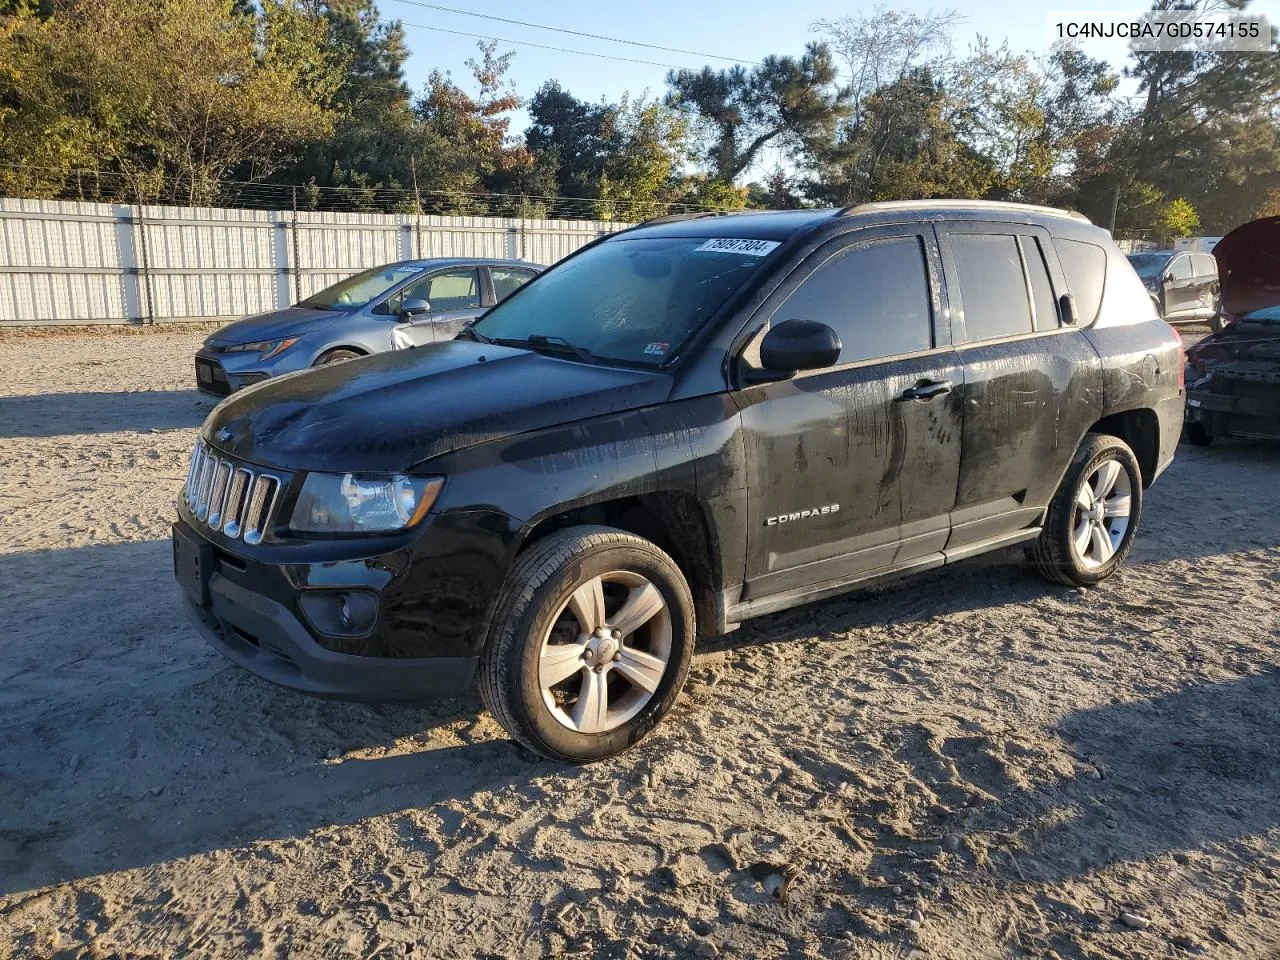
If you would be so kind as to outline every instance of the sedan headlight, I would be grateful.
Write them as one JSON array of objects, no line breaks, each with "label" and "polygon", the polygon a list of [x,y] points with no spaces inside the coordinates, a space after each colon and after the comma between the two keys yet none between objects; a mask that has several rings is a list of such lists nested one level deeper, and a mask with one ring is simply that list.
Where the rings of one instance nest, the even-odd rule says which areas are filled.
[{"label": "sedan headlight", "polygon": [[274,340],[232,345],[225,348],[225,352],[259,352],[259,360],[268,360],[286,351],[298,341],[299,337],[294,337]]},{"label": "sedan headlight", "polygon": [[290,526],[294,531],[315,533],[388,532],[410,527],[421,521],[436,499],[443,485],[442,477],[395,476],[389,479],[370,477],[349,473],[339,475],[312,473],[307,475],[291,515]]}]

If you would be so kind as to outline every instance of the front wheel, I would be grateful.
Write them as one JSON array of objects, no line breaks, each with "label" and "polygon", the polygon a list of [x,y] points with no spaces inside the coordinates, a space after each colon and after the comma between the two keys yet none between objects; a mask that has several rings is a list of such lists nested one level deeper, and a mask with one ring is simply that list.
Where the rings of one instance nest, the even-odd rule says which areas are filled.
[{"label": "front wheel", "polygon": [[479,689],[486,706],[515,740],[534,752],[555,760],[582,762],[603,759],[623,751],[647,734],[672,707],[688,675],[695,633],[693,604],[687,581],[669,556],[649,541],[615,528],[584,526],[565,529],[540,540],[519,557],[500,597],[480,668]]},{"label": "front wheel", "polygon": [[343,348],[338,348],[329,351],[321,355],[315,362],[315,366],[326,365],[343,362],[363,356],[360,352],[354,350]]},{"label": "front wheel", "polygon": [[1118,437],[1091,433],[1080,446],[1049,507],[1043,531],[1030,552],[1039,572],[1051,581],[1074,586],[1092,587],[1113,574],[1125,561],[1131,549],[1141,516],[1143,492],[1141,473],[1132,450]]},{"label": "front wheel", "polygon": [[1184,434],[1189,443],[1198,446],[1209,446],[1213,441],[1213,437],[1204,424],[1198,421],[1187,421],[1184,425]]}]

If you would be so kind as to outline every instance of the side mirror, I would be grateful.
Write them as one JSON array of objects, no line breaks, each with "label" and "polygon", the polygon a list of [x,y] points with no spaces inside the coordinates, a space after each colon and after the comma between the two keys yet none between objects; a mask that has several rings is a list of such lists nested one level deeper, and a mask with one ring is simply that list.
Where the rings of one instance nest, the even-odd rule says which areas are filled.
[{"label": "side mirror", "polygon": [[430,303],[424,299],[418,298],[412,298],[404,301],[401,306],[400,313],[400,320],[407,321],[413,318],[430,312]]},{"label": "side mirror", "polygon": [[1079,324],[1079,315],[1074,295],[1070,293],[1064,293],[1059,298],[1059,304],[1061,319],[1063,324],[1073,326]]},{"label": "side mirror", "polygon": [[760,346],[760,357],[765,376],[759,379],[784,379],[800,371],[827,368],[837,363],[842,347],[840,337],[830,326],[817,321],[790,319],[773,326],[763,339]]}]

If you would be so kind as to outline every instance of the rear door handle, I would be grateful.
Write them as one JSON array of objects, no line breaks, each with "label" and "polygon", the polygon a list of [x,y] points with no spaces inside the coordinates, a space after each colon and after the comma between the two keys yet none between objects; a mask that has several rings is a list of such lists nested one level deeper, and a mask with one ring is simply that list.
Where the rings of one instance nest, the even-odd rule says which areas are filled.
[{"label": "rear door handle", "polygon": [[918,382],[913,386],[903,391],[900,400],[928,400],[943,394],[950,393],[953,389],[953,383],[949,380],[929,380],[925,379]]}]

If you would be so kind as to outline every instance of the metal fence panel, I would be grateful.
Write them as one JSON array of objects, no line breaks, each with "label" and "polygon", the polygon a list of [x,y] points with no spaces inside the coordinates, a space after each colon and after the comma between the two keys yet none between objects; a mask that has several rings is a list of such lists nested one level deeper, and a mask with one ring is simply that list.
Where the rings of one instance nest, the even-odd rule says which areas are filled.
[{"label": "metal fence panel", "polygon": [[0,325],[82,324],[225,319],[284,307],[360,270],[404,259],[435,257],[519,258],[550,265],[600,236],[630,225],[599,221],[538,220],[467,216],[358,214],[121,205],[0,198]]}]

